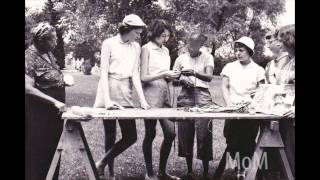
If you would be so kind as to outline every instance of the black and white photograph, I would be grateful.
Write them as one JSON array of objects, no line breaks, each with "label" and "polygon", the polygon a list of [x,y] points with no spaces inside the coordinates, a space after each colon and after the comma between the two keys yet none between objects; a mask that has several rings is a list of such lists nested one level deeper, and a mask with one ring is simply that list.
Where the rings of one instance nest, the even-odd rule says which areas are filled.
[{"label": "black and white photograph", "polygon": [[295,180],[295,0],[25,0],[25,176],[25,180]]}]

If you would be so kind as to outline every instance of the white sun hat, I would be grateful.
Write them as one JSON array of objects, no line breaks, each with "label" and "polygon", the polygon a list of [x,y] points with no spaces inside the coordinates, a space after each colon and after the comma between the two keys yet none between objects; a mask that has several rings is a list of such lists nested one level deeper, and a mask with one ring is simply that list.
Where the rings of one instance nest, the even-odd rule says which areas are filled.
[{"label": "white sun hat", "polygon": [[122,22],[122,23],[126,25],[137,26],[146,26],[146,25],[143,21],[138,15],[134,14],[128,14],[130,15],[125,16]]},{"label": "white sun hat", "polygon": [[255,45],[253,40],[252,39],[252,38],[245,36],[242,37],[234,42],[235,43],[241,43],[248,47],[248,48],[252,50],[253,53],[254,51],[254,49]]}]

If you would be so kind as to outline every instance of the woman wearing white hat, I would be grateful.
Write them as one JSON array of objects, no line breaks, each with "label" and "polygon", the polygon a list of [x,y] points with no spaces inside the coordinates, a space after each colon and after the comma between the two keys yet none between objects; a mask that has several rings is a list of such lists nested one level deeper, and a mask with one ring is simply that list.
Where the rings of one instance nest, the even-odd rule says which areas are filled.
[{"label": "woman wearing white hat", "polygon": [[[245,36],[235,41],[234,46],[235,55],[237,59],[236,61],[229,63],[224,67],[221,73],[222,79],[222,93],[227,106],[230,106],[238,103],[250,101],[252,94],[261,83],[264,83],[265,77],[265,73],[264,69],[255,63],[252,59],[254,52],[254,41],[250,38]],[[242,163],[243,159],[247,157],[251,159],[252,153],[254,152],[255,142],[259,127],[257,122],[253,120],[225,120],[224,135],[226,139],[227,146],[225,152],[229,152],[232,158],[233,158],[239,153],[240,164],[237,165],[238,171],[238,178],[245,178],[245,173],[244,168],[249,165]]]},{"label": "woman wearing white hat", "polygon": [[[98,86],[96,98],[94,105],[94,107],[104,107],[108,109],[119,108],[130,108],[135,107],[132,98],[132,91],[133,87],[136,89],[140,103],[141,108],[146,109],[150,108],[144,97],[140,78],[139,67],[140,56],[141,48],[139,44],[134,41],[138,40],[145,24],[140,17],[134,14],[130,14],[124,18],[119,28],[119,34],[104,41],[101,50],[101,74]],[[100,176],[104,176],[104,168],[108,163],[110,172],[109,175],[114,180],[113,165],[113,159],[116,157],[137,141],[136,122],[132,120],[123,120],[118,121],[122,134],[122,139],[115,143],[116,133],[116,121],[103,121],[105,133],[105,148],[106,154],[96,165]]]}]

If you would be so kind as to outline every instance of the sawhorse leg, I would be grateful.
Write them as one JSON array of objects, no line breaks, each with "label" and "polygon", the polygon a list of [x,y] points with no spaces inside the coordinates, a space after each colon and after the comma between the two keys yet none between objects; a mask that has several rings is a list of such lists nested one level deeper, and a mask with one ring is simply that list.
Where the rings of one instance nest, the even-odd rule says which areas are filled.
[{"label": "sawhorse leg", "polygon": [[80,150],[81,154],[84,159],[84,161],[88,175],[90,180],[100,180],[91,153],[87,142],[85,136],[82,126],[80,122],[81,121],[71,120],[73,121],[68,120],[67,121],[64,128],[57,148],[55,153],[47,175],[46,180],[52,180],[60,159],[61,157],[61,153],[66,149],[75,149]]},{"label": "sawhorse leg", "polygon": [[[262,137],[260,138],[255,150],[254,155],[256,155],[258,162],[260,162],[263,151],[264,152],[265,148],[276,148],[280,154],[280,160],[284,174],[288,180],[294,180],[294,177],[290,168],[288,160],[286,155],[284,151],[284,147],[279,130],[279,122],[275,121],[270,122],[273,124],[272,128],[268,127],[267,125],[263,131]],[[245,179],[246,180],[255,180],[258,168],[257,164],[253,163],[253,166],[249,169],[248,174]]]}]

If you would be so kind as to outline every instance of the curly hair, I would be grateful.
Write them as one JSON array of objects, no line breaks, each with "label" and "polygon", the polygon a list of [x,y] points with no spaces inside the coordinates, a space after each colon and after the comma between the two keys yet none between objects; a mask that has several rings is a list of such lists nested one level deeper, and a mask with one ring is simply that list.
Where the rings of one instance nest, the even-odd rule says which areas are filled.
[{"label": "curly hair", "polygon": [[293,24],[289,25],[287,25],[282,27],[277,30],[274,36],[288,48],[294,49],[295,47],[295,25]]},{"label": "curly hair", "polygon": [[155,19],[150,25],[148,28],[148,37],[150,41],[154,41],[156,39],[154,38],[160,37],[162,33],[166,30],[168,30],[170,32],[170,36],[172,34],[172,30],[170,26],[169,26],[165,20],[161,19]]}]

